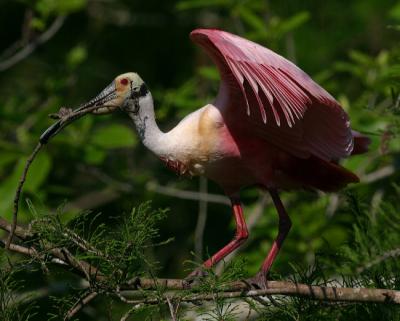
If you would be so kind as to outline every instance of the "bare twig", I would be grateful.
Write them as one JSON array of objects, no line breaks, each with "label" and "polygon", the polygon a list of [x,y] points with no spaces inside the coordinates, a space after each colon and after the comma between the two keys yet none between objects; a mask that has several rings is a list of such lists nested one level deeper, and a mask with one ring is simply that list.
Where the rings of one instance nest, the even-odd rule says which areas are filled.
[{"label": "bare twig", "polygon": [[34,12],[31,8],[27,8],[24,15],[24,20],[21,27],[21,37],[7,48],[0,54],[0,60],[4,60],[7,57],[9,57],[13,55],[19,49],[23,46],[31,39],[34,32],[31,26],[31,23],[34,16]]},{"label": "bare twig", "polygon": [[173,303],[170,297],[167,296],[166,299],[170,312],[171,317],[172,321],[177,321],[177,312],[179,305],[175,305],[178,307],[176,308],[175,308]]},{"label": "bare twig", "polygon": [[131,183],[120,181],[110,176],[106,173],[95,167],[82,165],[78,165],[78,169],[83,172],[91,175],[108,186],[109,186],[116,190],[123,192],[132,192],[133,190],[133,186]]},{"label": "bare twig", "polygon": [[75,271],[82,276],[84,276],[89,282],[92,278],[98,281],[104,281],[104,276],[98,269],[98,268],[90,264],[85,261],[77,259],[65,248],[52,248],[51,245],[47,245],[46,248],[52,255],[67,263],[69,265],[74,268]]},{"label": "bare twig", "polygon": [[390,258],[394,258],[400,256],[400,248],[396,248],[386,252],[381,255],[377,257],[371,261],[362,266],[361,266],[356,269],[357,273],[360,273],[370,268],[375,265],[379,264],[384,261]]},{"label": "bare twig", "polygon": [[131,308],[124,314],[120,320],[121,321],[127,321],[130,315],[136,310],[143,306],[145,304],[140,303],[135,305]]},{"label": "bare twig", "polygon": [[19,51],[12,56],[5,60],[0,62],[0,71],[3,71],[13,66],[27,57],[34,52],[34,51],[38,46],[43,44],[52,38],[59,30],[62,26],[65,20],[66,16],[58,16],[54,21],[51,26],[36,39],[24,47]]},{"label": "bare twig", "polygon": [[176,188],[158,185],[156,182],[149,182],[146,186],[148,190],[161,194],[170,196],[178,198],[198,201],[200,200],[204,200],[210,203],[217,203],[230,206],[231,204],[229,200],[226,196],[216,194],[202,193],[197,192],[193,191],[189,191],[181,190]]},{"label": "bare twig", "polygon": [[[21,227],[17,225],[14,232],[15,236],[23,240],[27,239],[28,237],[32,237],[32,235],[28,230]],[[9,233],[11,232],[12,227],[10,223],[6,220],[5,219],[0,217],[0,229],[1,229]]]},{"label": "bare twig", "polygon": [[74,305],[67,313],[64,318],[64,320],[68,320],[72,318],[86,305],[95,298],[98,294],[97,292],[90,292],[89,294],[83,297],[79,298],[79,299]]},{"label": "bare twig", "polygon": [[[34,247],[27,247],[20,245],[12,243],[11,242],[9,249],[10,250],[17,253],[28,256],[30,256],[35,259],[43,260],[45,258],[44,257],[40,255]],[[68,264],[62,260],[58,258],[52,258],[51,261],[53,263],[66,266]],[[5,247],[6,242],[4,240],[0,240],[0,247]]]},{"label": "bare twig", "polygon": [[130,300],[123,295],[121,293],[120,288],[118,285],[114,293],[122,302],[130,304],[134,303],[134,301],[132,300]]},{"label": "bare twig", "polygon": [[395,169],[394,166],[390,165],[383,167],[371,173],[364,175],[361,179],[362,182],[366,184],[368,184],[387,177],[395,173]]},{"label": "bare twig", "polygon": [[20,195],[22,190],[23,185],[26,179],[27,174],[30,166],[43,145],[39,142],[27,160],[22,174],[18,184],[14,198],[13,217],[11,229],[6,244],[6,249],[8,249],[10,244],[12,241],[15,231],[17,224],[17,219],[19,204]]},{"label": "bare twig", "polygon": [[338,194],[336,193],[331,193],[333,194],[329,195],[329,201],[325,211],[326,216],[330,218],[332,218],[340,204],[340,198]]},{"label": "bare twig", "polygon": [[107,258],[105,254],[101,251],[92,245],[87,241],[74,232],[67,228],[65,228],[65,232],[66,231],[64,235],[76,245],[86,252],[92,253],[100,257]]},{"label": "bare twig", "polygon": [[[9,249],[14,252],[25,255],[34,257],[36,252],[33,248],[29,247],[22,246],[17,244],[12,243],[10,244],[9,245]],[[6,241],[2,240],[0,240],[0,245],[3,247],[7,246],[6,245]]]},{"label": "bare twig", "polygon": [[72,209],[86,210],[87,209],[94,209],[101,206],[109,203],[121,197],[121,193],[110,187],[105,188],[100,190],[90,191],[83,195],[78,197],[74,200],[65,204],[64,211],[69,211]]}]

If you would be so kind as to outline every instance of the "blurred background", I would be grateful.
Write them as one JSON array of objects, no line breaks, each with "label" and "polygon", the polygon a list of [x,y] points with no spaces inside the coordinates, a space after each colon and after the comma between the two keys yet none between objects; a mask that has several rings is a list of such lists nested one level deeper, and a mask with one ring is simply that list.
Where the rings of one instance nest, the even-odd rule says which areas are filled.
[{"label": "blurred background", "polygon": [[[297,64],[335,97],[350,115],[353,128],[370,136],[373,142],[369,153],[343,161],[343,165],[360,175],[361,182],[338,194],[326,194],[306,191],[284,192],[282,196],[294,225],[272,271],[284,277],[293,274],[293,262],[304,267],[315,265],[316,253],[336,252],[344,247],[351,248],[357,237],[356,223],[363,219],[377,234],[353,255],[348,273],[355,273],[357,265],[374,269],[372,262],[386,253],[400,247],[398,218],[400,143],[400,58],[400,0],[331,1],[201,0],[138,1],[118,0],[22,0],[14,1],[0,0],[0,216],[10,219],[14,194],[24,163],[44,129],[53,122],[47,116],[64,106],[73,108],[95,96],[119,74],[130,71],[138,72],[149,87],[155,99],[156,114],[160,127],[166,131],[173,127],[183,116],[213,100],[218,89],[219,76],[210,59],[188,37],[191,30],[200,27],[223,29],[255,41],[281,54]],[[87,116],[67,128],[46,146],[34,163],[27,180],[22,198],[31,200],[38,213],[47,213],[63,205],[63,219],[67,220],[84,211],[102,212],[102,222],[112,225],[116,223],[106,218],[123,216],[144,201],[151,200],[153,208],[169,208],[168,217],[160,223],[160,239],[175,238],[172,242],[149,251],[148,256],[159,262],[159,277],[183,277],[189,272],[184,260],[199,260],[214,252],[231,239],[234,229],[228,201],[214,183],[197,178],[179,178],[141,145],[130,121],[121,111],[109,116]],[[255,189],[243,190],[243,201],[250,230],[249,242],[235,255],[244,259],[248,275],[257,271],[277,232],[277,216],[269,198]],[[23,277],[32,279],[26,287],[43,293],[36,302],[41,312],[34,319],[41,320],[55,308],[49,302],[50,295],[65,295],[68,276],[45,276],[37,271]],[[100,298],[79,316],[83,320],[115,320],[106,313],[108,308]],[[24,200],[21,204],[19,220],[28,224],[32,216]],[[391,253],[383,264],[398,264],[398,254]],[[388,208],[395,213],[391,220],[381,218]],[[349,203],[349,199],[358,203],[357,211]]]}]

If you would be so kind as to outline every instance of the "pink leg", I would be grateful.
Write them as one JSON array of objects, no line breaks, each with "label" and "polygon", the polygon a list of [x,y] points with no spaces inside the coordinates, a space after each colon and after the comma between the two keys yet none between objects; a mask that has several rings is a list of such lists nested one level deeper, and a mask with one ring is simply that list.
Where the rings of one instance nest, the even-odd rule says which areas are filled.
[{"label": "pink leg", "polygon": [[209,268],[213,266],[237,248],[244,243],[244,242],[248,237],[248,232],[239,198],[231,198],[233,214],[235,219],[236,227],[236,232],[234,238],[225,246],[215,254],[209,259],[203,263],[204,267]]},{"label": "pink leg", "polygon": [[287,213],[284,207],[278,194],[275,190],[271,190],[270,193],[279,216],[279,226],[278,235],[273,244],[272,247],[263,263],[261,270],[263,274],[267,275],[285,239],[288,234],[292,224],[290,218]]},{"label": "pink leg", "polygon": [[287,213],[276,190],[271,190],[269,191],[279,216],[279,225],[278,236],[274,241],[272,247],[269,252],[262,265],[260,270],[257,275],[253,278],[249,280],[249,284],[255,285],[260,288],[266,288],[266,278],[269,271],[278,253],[281,248],[286,237],[287,236],[292,224],[290,218]]},{"label": "pink leg", "polygon": [[[220,261],[230,253],[240,246],[248,237],[248,232],[239,198],[235,198],[231,198],[232,205],[232,209],[235,220],[236,226],[236,232],[234,237],[232,241],[231,241],[209,259],[203,263],[204,268],[210,268]],[[185,280],[191,281],[196,278],[200,276],[204,275],[204,271],[199,268],[192,272]]]}]

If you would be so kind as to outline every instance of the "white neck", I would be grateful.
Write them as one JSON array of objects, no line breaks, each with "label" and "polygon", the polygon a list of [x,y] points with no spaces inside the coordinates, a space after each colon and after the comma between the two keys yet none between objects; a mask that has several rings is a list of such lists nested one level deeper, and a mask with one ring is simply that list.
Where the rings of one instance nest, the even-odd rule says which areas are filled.
[{"label": "white neck", "polygon": [[156,123],[154,109],[153,99],[150,92],[144,97],[140,98],[139,102],[140,106],[139,110],[137,114],[129,113],[129,115],[135,123],[136,129],[141,140],[146,147],[158,156],[162,156],[166,153],[164,141],[166,137],[165,136],[166,134],[162,132],[159,128]]}]

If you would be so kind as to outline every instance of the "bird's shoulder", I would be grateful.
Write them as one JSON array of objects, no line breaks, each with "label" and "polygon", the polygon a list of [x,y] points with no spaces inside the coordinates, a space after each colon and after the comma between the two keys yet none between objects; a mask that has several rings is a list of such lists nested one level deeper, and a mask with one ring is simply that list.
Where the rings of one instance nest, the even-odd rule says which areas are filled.
[{"label": "bird's shoulder", "polygon": [[195,167],[199,164],[203,164],[213,160],[219,152],[219,147],[224,125],[222,117],[218,109],[211,104],[205,106],[188,115],[174,128],[168,133],[169,141],[174,143],[171,149],[174,151],[172,160],[178,160],[190,167]]}]

